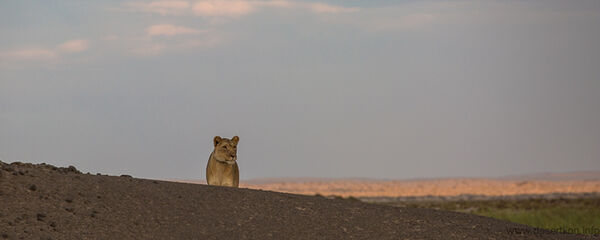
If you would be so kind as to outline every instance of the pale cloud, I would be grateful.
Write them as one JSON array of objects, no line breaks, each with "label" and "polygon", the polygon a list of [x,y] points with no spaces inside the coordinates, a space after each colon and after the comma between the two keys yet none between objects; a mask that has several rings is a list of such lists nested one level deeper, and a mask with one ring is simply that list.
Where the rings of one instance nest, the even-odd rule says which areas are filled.
[{"label": "pale cloud", "polygon": [[215,17],[234,17],[246,15],[252,13],[256,8],[254,3],[247,1],[234,1],[212,0],[202,1],[196,3],[193,7],[193,11],[196,15],[200,16]]},{"label": "pale cloud", "polygon": [[[140,57],[152,57],[170,53],[183,52],[188,52],[194,49],[204,49],[214,47],[222,42],[222,38],[212,30],[201,30],[188,27],[165,24],[158,24],[147,27],[144,35],[124,37],[119,37],[119,41],[125,48],[125,52]],[[156,37],[158,36],[168,36],[166,37]]]},{"label": "pale cloud", "polygon": [[153,25],[145,29],[148,36],[155,36],[159,35],[168,36],[180,35],[189,34],[197,34],[202,32],[202,31],[192,28],[182,26],[178,26],[167,24],[160,24],[156,25]]},{"label": "pale cloud", "polygon": [[58,46],[58,50],[65,52],[81,52],[87,50],[89,46],[89,41],[84,39],[75,39],[63,43]]},{"label": "pale cloud", "polygon": [[252,4],[258,6],[273,7],[286,8],[290,8],[298,5],[289,1],[283,0],[273,0],[271,1],[256,1],[252,2]]},{"label": "pale cloud", "polygon": [[66,53],[70,53],[81,52],[87,50],[89,46],[89,41],[85,39],[73,39],[60,44],[53,48],[43,47],[28,47],[2,52],[0,52],[0,56],[3,60],[24,61],[47,61],[54,60],[60,58],[62,54]]},{"label": "pale cloud", "polygon": [[359,8],[351,8],[321,3],[310,3],[294,2],[283,0],[261,1],[236,1],[214,0],[204,0],[206,1],[201,1],[195,4],[193,10],[195,14],[201,16],[218,17],[222,16],[233,17],[248,15],[263,7],[278,8],[293,8],[303,10],[307,10],[315,13],[324,14],[350,13],[359,11]]},{"label": "pale cloud", "polygon": [[0,57],[3,58],[17,60],[49,60],[54,59],[58,57],[57,53],[51,50],[42,48],[27,48],[11,51],[0,53]]},{"label": "pale cloud", "polygon": [[308,6],[310,10],[316,13],[327,13],[331,14],[344,13],[349,13],[356,12],[360,9],[356,8],[351,8],[332,5],[321,3],[313,3]]},{"label": "pale cloud", "polygon": [[193,15],[203,17],[239,17],[248,15],[254,13],[263,8],[296,9],[321,14],[332,14],[357,12],[360,8],[352,8],[322,3],[314,3],[296,2],[284,0],[265,0],[261,1],[239,0],[204,0],[193,2],[175,0],[171,1],[156,1],[147,3],[139,2],[124,3],[125,8],[129,10],[160,14],[163,15]]},{"label": "pale cloud", "polygon": [[[357,12],[359,8],[351,8],[315,2],[308,2],[281,0],[208,0],[186,1],[182,0],[164,1],[158,1],[145,2],[131,2],[121,5],[121,10],[132,11],[174,16],[200,17],[207,18],[208,27],[227,22],[231,19],[235,19],[257,13],[262,10],[282,10],[307,12],[317,14],[336,14]],[[139,56],[154,56],[176,51],[198,48],[206,48],[221,44],[230,39],[221,32],[202,30],[190,27],[167,24],[157,24],[149,26],[144,29],[144,35],[118,37],[113,35],[105,36],[104,41],[120,42],[126,48],[126,52]],[[170,38],[156,38],[159,36],[166,36]]]},{"label": "pale cloud", "polygon": [[163,15],[182,15],[186,13],[190,8],[191,4],[189,2],[185,1],[171,0],[173,1],[156,1],[147,3],[141,2],[136,2],[126,3],[125,6],[129,9],[145,12],[153,13],[157,13]]}]

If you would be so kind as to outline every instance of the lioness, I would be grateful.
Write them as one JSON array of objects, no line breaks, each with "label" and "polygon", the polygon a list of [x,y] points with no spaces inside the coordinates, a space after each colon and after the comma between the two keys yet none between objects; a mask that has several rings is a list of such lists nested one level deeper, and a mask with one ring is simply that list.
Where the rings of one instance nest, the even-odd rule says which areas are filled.
[{"label": "lioness", "polygon": [[208,185],[238,187],[239,183],[239,171],[237,163],[237,145],[239,141],[239,137],[235,136],[230,140],[226,138],[222,138],[219,136],[215,136],[213,140],[214,142],[214,150],[211,154],[207,163],[206,176]]}]

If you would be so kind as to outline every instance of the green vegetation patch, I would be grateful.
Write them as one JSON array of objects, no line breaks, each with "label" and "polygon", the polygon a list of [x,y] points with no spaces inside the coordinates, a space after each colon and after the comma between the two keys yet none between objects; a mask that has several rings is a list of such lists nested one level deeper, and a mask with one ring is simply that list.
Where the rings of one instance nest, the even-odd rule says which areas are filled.
[{"label": "green vegetation patch", "polygon": [[575,209],[560,207],[551,207],[553,208],[541,209],[523,210],[497,209],[485,211],[479,211],[473,212],[476,214],[523,224],[555,231],[562,232],[585,234],[600,234],[600,209]]},{"label": "green vegetation patch", "polygon": [[399,202],[391,202],[386,204],[395,206],[427,208],[462,212],[476,214],[495,218],[560,232],[600,235],[600,198],[595,197],[593,198],[583,198],[569,199],[565,198],[551,199],[498,200],[452,201],[421,201]]}]

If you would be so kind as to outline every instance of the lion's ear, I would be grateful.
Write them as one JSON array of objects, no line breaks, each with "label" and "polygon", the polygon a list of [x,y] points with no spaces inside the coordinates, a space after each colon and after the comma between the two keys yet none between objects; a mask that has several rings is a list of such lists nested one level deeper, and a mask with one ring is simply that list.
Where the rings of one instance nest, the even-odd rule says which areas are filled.
[{"label": "lion's ear", "polygon": [[215,136],[213,140],[214,141],[214,145],[215,147],[221,142],[222,138],[219,136]]},{"label": "lion's ear", "polygon": [[238,136],[234,136],[232,139],[233,142],[237,145],[239,141],[239,137]]}]

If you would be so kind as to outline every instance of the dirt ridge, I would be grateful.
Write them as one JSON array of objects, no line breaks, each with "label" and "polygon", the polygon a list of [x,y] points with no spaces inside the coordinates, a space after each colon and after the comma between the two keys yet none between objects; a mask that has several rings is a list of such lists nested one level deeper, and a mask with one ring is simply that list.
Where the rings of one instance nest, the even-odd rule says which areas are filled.
[{"label": "dirt ridge", "polygon": [[561,234],[485,217],[460,213],[413,208],[405,208],[368,204],[362,202],[248,189],[240,189],[132,178],[126,175],[114,176],[82,174],[74,167],[61,168],[46,164],[12,163],[0,163],[0,239],[587,239],[593,239],[589,236]]}]

